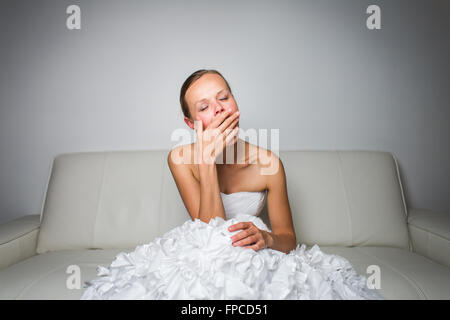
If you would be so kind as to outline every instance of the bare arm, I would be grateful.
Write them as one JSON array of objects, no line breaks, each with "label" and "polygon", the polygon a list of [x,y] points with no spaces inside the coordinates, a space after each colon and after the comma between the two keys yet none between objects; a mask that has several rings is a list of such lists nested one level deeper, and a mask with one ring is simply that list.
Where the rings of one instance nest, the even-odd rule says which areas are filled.
[{"label": "bare arm", "polygon": [[186,149],[191,147],[189,146],[181,146],[170,151],[167,161],[173,177],[186,209],[193,220],[198,217],[200,196],[200,187],[199,183],[191,171],[189,164],[191,160],[189,150]]},{"label": "bare arm", "polygon": [[271,152],[271,162],[277,162],[278,171],[271,175],[267,175],[267,186],[268,190],[267,201],[270,224],[271,224],[272,232],[268,234],[268,247],[272,248],[272,249],[288,253],[296,247],[296,238],[292,218],[288,197],[284,167],[280,159]]},{"label": "bare arm", "polygon": [[[199,165],[200,183],[193,175],[189,165],[182,163],[178,163],[174,160],[177,152],[183,159],[186,149],[179,148],[170,151],[168,158],[168,163],[176,184],[185,206],[192,220],[199,219],[208,223],[210,219],[219,216],[225,219],[225,213],[220,195],[217,173],[215,165]],[[184,147],[189,148],[190,146]]]},{"label": "bare arm", "polygon": [[210,219],[214,218],[218,216],[226,220],[225,212],[220,193],[219,185],[216,166],[215,164],[211,165],[207,164],[199,164],[200,188],[200,201],[198,214],[198,218],[203,221],[208,223]]}]

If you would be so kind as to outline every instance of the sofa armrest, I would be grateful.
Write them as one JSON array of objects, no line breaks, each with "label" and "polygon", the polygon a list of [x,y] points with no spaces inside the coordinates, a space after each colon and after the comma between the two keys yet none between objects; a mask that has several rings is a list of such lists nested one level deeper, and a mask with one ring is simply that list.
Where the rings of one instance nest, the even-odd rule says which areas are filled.
[{"label": "sofa armrest", "polygon": [[40,215],[28,215],[0,224],[0,270],[21,261],[36,254],[37,237],[38,235],[40,224]]},{"label": "sofa armrest", "polygon": [[412,244],[413,251],[447,266],[450,267],[450,213],[436,212],[425,209],[409,209],[408,216],[408,226]]}]

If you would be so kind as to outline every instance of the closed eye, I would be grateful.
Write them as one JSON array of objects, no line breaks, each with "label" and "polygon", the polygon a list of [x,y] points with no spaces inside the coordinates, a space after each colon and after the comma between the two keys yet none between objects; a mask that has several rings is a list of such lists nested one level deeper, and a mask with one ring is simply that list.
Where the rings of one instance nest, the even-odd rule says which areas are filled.
[{"label": "closed eye", "polygon": [[[204,106],[204,107],[200,109],[200,111],[204,111],[208,106]],[[228,99],[228,97],[227,97],[219,99],[222,101],[224,101]]]}]

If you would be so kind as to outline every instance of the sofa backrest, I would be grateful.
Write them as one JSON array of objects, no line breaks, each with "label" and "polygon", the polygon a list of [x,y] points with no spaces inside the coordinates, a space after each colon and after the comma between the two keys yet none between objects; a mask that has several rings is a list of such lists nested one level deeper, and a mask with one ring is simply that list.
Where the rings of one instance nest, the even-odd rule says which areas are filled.
[{"label": "sofa backrest", "polygon": [[407,212],[396,160],[393,155],[387,152],[375,151],[361,151],[281,151],[280,155],[286,174],[289,201],[291,208],[297,238],[297,242],[309,245],[316,244],[326,246],[390,246],[409,249],[409,239],[407,225]]},{"label": "sofa backrest", "polygon": [[82,249],[133,248],[140,244],[146,243],[190,218],[179,194],[167,163],[168,150],[150,150],[148,151],[123,151],[72,153],[59,155],[54,158],[41,218],[41,225],[37,247],[38,254],[48,251],[71,249]]},{"label": "sofa backrest", "polygon": [[[54,158],[41,216],[41,224],[36,253],[58,250],[83,249],[132,248],[140,244],[147,243],[190,218],[180,196],[167,163],[168,150],[89,152],[61,154]],[[286,172],[289,198],[298,242],[308,244],[353,246],[358,245],[386,245],[406,248],[408,244],[405,207],[395,160],[391,154],[383,152],[361,151],[281,151],[280,156]],[[263,220],[270,226],[266,204],[262,214]]]}]

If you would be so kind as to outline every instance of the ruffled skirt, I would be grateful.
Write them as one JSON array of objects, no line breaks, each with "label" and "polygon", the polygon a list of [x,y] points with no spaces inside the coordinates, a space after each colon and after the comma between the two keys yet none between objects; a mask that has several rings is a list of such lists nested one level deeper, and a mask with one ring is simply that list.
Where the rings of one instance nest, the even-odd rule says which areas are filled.
[{"label": "ruffled skirt", "polygon": [[322,252],[316,244],[308,251],[305,245],[299,245],[288,254],[268,248],[256,251],[240,247],[233,247],[230,237],[240,231],[229,232],[228,227],[240,221],[251,221],[261,230],[270,231],[260,218],[253,216],[241,215],[228,220],[217,217],[206,223],[198,219],[187,221],[147,244],[138,246],[132,253],[119,253],[108,268],[97,266],[97,278],[85,283],[85,291],[80,299],[251,299],[384,299],[374,290],[368,289],[365,277],[358,275],[348,260],[342,257]]}]

